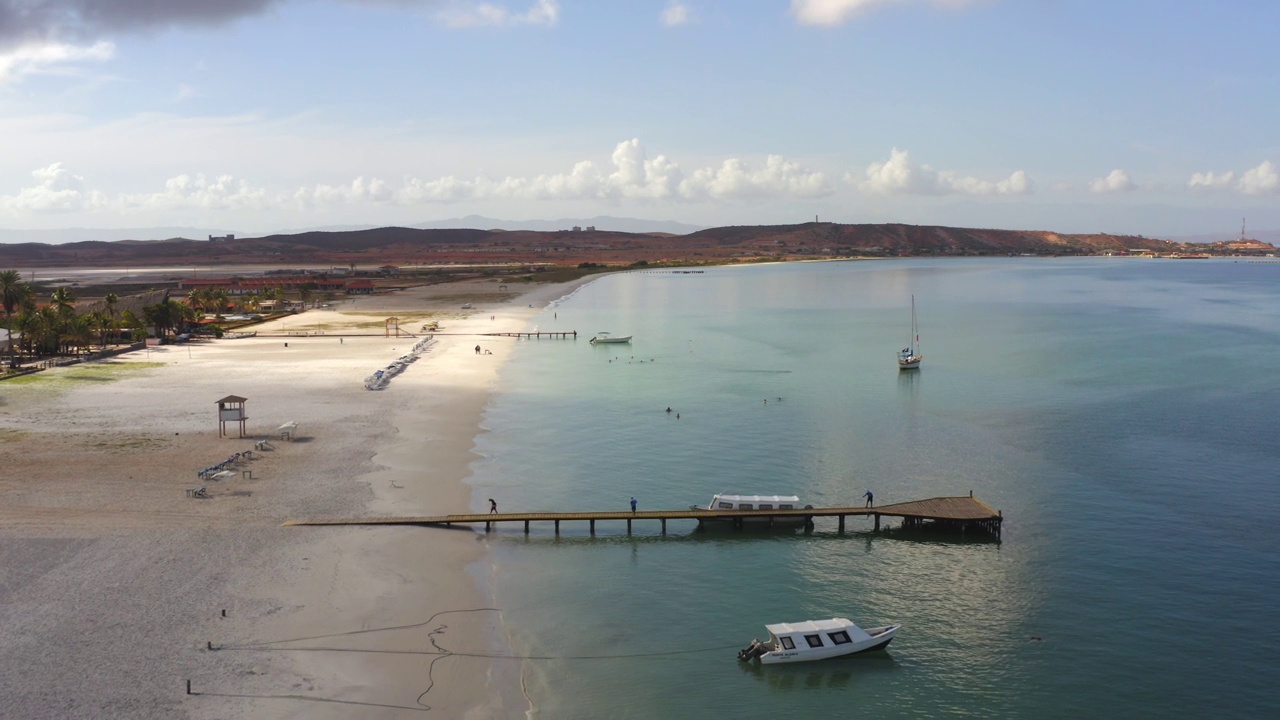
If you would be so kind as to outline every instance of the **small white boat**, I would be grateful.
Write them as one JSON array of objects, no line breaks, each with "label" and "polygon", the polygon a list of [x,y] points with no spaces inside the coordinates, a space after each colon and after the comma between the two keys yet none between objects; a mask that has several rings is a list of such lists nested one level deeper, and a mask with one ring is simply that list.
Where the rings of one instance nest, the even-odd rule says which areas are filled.
[{"label": "small white boat", "polygon": [[918,369],[923,358],[920,348],[920,344],[916,318],[914,295],[912,295],[911,328],[911,333],[908,346],[898,353],[898,365],[900,370],[909,370]]},{"label": "small white boat", "polygon": [[765,625],[770,638],[763,642],[757,639],[739,653],[738,658],[743,661],[759,660],[762,664],[801,662],[841,657],[883,649],[891,642],[899,625],[862,629],[847,618],[827,619]]},{"label": "small white boat", "polygon": [[601,332],[597,333],[589,342],[593,344],[614,343],[628,343],[632,340],[632,335],[622,336],[615,336],[608,332]]},{"label": "small white boat", "polygon": [[798,496],[766,495],[743,495],[719,493],[715,495],[707,505],[691,505],[690,510],[715,510],[748,511],[759,514],[759,516],[712,518],[713,521],[733,522],[739,520],[745,523],[769,523],[775,526],[796,525],[804,525],[809,518],[802,516],[781,516],[769,515],[770,510],[792,510],[812,507],[807,505],[802,506]]}]

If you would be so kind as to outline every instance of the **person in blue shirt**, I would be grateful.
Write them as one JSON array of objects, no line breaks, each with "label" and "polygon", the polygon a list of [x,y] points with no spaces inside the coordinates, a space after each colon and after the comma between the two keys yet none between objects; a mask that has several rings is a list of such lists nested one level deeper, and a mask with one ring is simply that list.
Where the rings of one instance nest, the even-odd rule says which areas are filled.
[{"label": "person in blue shirt", "polygon": [[869,490],[863,495],[866,499],[865,507],[874,507],[874,497],[872,492]]},{"label": "person in blue shirt", "polygon": [[632,497],[631,496],[630,501],[631,512],[635,513],[637,509],[637,502],[636,498]]}]

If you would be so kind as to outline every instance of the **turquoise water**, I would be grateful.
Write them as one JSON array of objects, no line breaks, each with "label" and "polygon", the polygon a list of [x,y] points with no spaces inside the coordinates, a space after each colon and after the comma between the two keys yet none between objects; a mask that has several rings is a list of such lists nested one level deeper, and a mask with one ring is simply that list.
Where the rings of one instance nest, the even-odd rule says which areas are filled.
[{"label": "turquoise water", "polygon": [[[869,520],[853,519],[845,536],[824,519],[812,535],[704,533],[674,521],[663,536],[657,523],[600,523],[593,539],[584,526],[509,528],[492,535],[496,595],[517,653],[533,657],[524,669],[540,718],[851,717],[1100,717],[1280,716],[1280,637],[1273,604],[1280,589],[1280,549],[1273,510],[1280,507],[1276,421],[1280,412],[1280,264],[1091,258],[903,260],[716,268],[694,275],[642,272],[605,276],[553,307],[537,320],[542,330],[578,329],[582,340],[523,342],[487,415],[472,479],[477,498],[496,497],[504,510],[624,509],[633,494],[642,508],[684,508],[718,492],[795,493],[814,505],[856,504],[869,488],[881,503],[972,492],[1006,516],[1002,543],[871,534]],[[761,669],[740,664],[734,655],[769,623],[844,615],[864,625],[903,624],[888,653],[825,663]],[[915,294],[925,361],[919,373],[899,373],[894,353],[908,342],[911,294]],[[592,347],[584,339],[599,329],[636,336],[631,345]]]}]

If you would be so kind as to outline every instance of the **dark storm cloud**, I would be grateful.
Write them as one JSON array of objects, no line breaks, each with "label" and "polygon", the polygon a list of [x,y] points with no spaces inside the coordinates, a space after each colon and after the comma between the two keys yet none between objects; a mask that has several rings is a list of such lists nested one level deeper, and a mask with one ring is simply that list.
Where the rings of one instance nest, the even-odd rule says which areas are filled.
[{"label": "dark storm cloud", "polygon": [[181,25],[214,24],[261,12],[268,7],[277,4],[279,0],[0,0],[0,42],[31,39],[83,39],[114,31],[157,28]]},{"label": "dark storm cloud", "polygon": [[[0,45],[31,39],[83,40],[99,37],[106,33],[183,26],[213,25],[260,13],[290,0],[0,0]],[[346,0],[349,4],[408,6],[434,4],[432,0]]]}]

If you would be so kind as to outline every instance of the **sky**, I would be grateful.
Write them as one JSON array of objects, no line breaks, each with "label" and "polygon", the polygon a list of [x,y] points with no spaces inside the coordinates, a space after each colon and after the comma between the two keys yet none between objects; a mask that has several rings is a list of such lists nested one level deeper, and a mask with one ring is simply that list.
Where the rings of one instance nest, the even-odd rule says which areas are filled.
[{"label": "sky", "polygon": [[208,227],[244,234],[345,225],[406,225],[474,214],[510,220],[621,216],[713,226],[807,222],[890,222],[1178,237],[1205,233],[1237,238],[1244,217],[1250,229],[1280,229],[1280,2],[1262,0],[461,0],[0,0],[0,229]]}]

